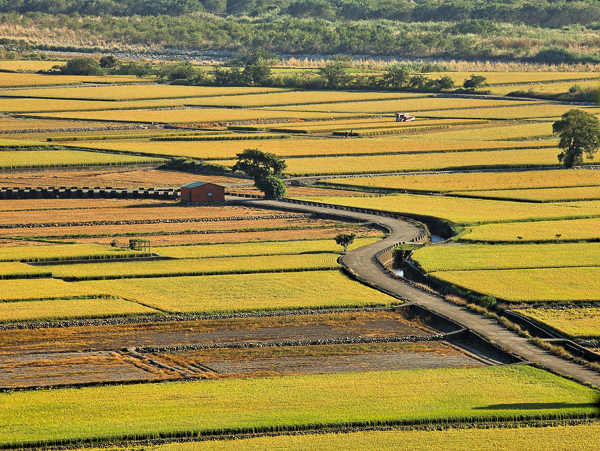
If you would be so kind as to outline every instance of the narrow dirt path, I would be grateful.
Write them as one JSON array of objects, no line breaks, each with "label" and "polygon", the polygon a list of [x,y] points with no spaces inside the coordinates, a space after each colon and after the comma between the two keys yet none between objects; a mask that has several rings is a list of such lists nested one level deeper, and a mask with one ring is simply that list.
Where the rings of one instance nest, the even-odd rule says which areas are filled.
[{"label": "narrow dirt path", "polygon": [[554,372],[569,376],[582,383],[588,382],[600,388],[600,374],[575,363],[567,361],[533,345],[527,340],[501,326],[496,321],[491,320],[417,289],[395,278],[390,277],[380,270],[374,259],[375,254],[389,246],[402,241],[408,241],[419,235],[419,229],[413,224],[387,217],[355,212],[333,210],[322,207],[290,204],[284,202],[261,200],[247,200],[248,204],[259,206],[267,206],[329,214],[333,213],[345,217],[378,223],[388,228],[391,232],[389,237],[379,242],[356,249],[345,254],[341,261],[361,278],[381,289],[393,292],[401,298],[430,309],[448,317],[494,342],[501,347]]}]

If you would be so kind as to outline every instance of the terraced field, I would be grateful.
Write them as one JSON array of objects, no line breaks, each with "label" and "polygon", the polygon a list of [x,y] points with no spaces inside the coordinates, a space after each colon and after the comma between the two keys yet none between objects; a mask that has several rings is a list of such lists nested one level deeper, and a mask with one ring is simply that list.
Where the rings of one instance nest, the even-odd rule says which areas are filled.
[{"label": "terraced field", "polygon": [[[529,365],[518,365],[520,352],[531,360],[582,382],[592,380],[572,369],[585,367],[551,355],[499,326],[491,313],[487,319],[435,297],[436,308],[460,310],[467,325],[479,320],[482,336],[511,345],[501,349],[430,311],[403,301],[426,296],[420,291],[382,292],[358,281],[337,262],[343,248],[332,239],[340,233],[356,233],[349,257],[363,254],[354,250],[379,242],[386,234],[367,214],[354,221],[331,210],[312,213],[290,210],[297,206],[230,202],[208,206],[147,199],[0,199],[0,399],[1,448],[75,446],[102,442],[109,448],[122,439],[131,450],[143,449],[134,439],[166,439],[160,444],[143,444],[144,450],[207,449],[592,449],[598,438],[598,390]],[[202,174],[160,169],[140,170],[136,163],[160,163],[179,156],[231,167],[238,152],[254,147],[286,158],[288,175],[358,175],[362,177],[290,181],[289,196],[345,206],[392,211],[425,219],[435,241],[461,232],[446,244],[425,246],[412,252],[411,261],[431,278],[457,288],[470,303],[490,294],[519,313],[577,340],[598,340],[600,171],[541,169],[558,165],[558,138],[551,136],[553,118],[574,107],[597,113],[591,106],[394,92],[290,91],[286,89],[163,85],[81,86],[84,81],[132,81],[131,77],[106,78],[0,74],[0,87],[20,82],[25,89],[5,90],[0,103],[3,158],[1,187],[95,186],[117,188],[178,187],[197,180],[226,185],[229,192],[258,193],[231,174]],[[484,73],[498,93],[530,86],[552,92],[576,84],[592,85],[598,74],[581,72]],[[416,113],[414,123],[394,123],[393,112]],[[149,240],[150,249],[130,250],[134,239]],[[443,72],[430,77],[449,75],[459,83],[471,74]],[[216,434],[225,440],[178,442]],[[59,82],[62,88],[26,89]],[[371,174],[422,172],[401,177]],[[350,190],[378,191],[378,195],[363,195]],[[387,278],[386,290],[402,282]],[[424,229],[403,224],[417,235]],[[399,223],[385,217],[393,231]],[[349,432],[332,435],[327,428]],[[104,166],[86,172],[85,165]],[[447,299],[465,305],[451,293]]]}]

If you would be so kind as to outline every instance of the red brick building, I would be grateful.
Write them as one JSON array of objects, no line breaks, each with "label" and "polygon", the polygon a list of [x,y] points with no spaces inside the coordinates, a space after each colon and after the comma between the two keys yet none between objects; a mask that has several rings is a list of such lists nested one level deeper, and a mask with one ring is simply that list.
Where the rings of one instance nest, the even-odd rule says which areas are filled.
[{"label": "red brick building", "polygon": [[225,187],[206,182],[196,181],[181,187],[181,202],[217,202],[225,200]]}]

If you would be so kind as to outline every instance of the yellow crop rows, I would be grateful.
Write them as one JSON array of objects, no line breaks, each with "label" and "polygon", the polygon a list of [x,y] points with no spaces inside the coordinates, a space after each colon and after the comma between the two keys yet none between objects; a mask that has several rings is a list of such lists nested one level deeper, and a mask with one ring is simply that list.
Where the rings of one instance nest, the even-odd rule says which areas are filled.
[{"label": "yellow crop rows", "polygon": [[529,104],[535,105],[540,103],[535,101],[531,102],[516,101],[468,99],[458,98],[426,97],[428,98],[416,99],[354,102],[350,103],[334,103],[314,105],[299,106],[275,107],[281,111],[339,112],[340,113],[352,112],[357,113],[386,113],[423,111],[428,112],[434,110],[441,110],[469,108],[496,107]]},{"label": "yellow crop rows", "polygon": [[61,319],[77,319],[140,315],[150,315],[160,313],[155,310],[138,304],[120,299],[104,298],[90,298],[88,299],[64,299],[37,301],[17,302],[0,303],[0,323],[34,321],[45,321]]},{"label": "yellow crop rows", "polygon": [[600,300],[600,267],[583,267],[579,268],[524,269],[477,271],[454,271],[438,272],[432,275],[436,279],[483,294],[488,294],[509,302],[572,302],[595,301]]},{"label": "yellow crop rows", "polygon": [[68,85],[86,83],[129,83],[134,82],[138,83],[143,81],[138,78],[127,76],[76,76],[54,75],[27,74],[17,73],[0,73],[0,87],[42,86],[55,85]]},{"label": "yellow crop rows", "polygon": [[[483,119],[523,119],[546,118],[549,120],[559,117],[566,112],[574,108],[572,105],[559,105],[539,104],[533,103],[523,106],[514,101],[513,106],[509,106],[497,108],[467,109],[460,110],[454,109],[427,112],[425,116],[435,118],[460,118]],[[581,107],[579,109],[593,114],[597,113],[597,108]]]},{"label": "yellow crop rows", "polygon": [[[327,183],[341,187],[352,186],[371,188],[377,188],[419,190],[442,192],[462,191],[462,192],[483,190],[492,187],[496,190],[512,190],[534,188],[562,188],[582,186],[600,186],[600,171],[583,171],[550,170],[546,171],[507,172],[487,173],[469,173],[393,176],[337,179],[328,181]],[[539,190],[544,193],[547,190]]]},{"label": "yellow crop rows", "polygon": [[484,245],[444,246],[427,246],[414,252],[410,258],[428,273],[439,271],[462,271],[500,269],[549,268],[595,266],[600,266],[600,243],[564,243],[562,244],[530,244],[490,246]]},{"label": "yellow crop rows", "polygon": [[[538,204],[491,200],[406,194],[399,195],[343,197],[310,197],[305,200],[337,204],[362,208],[370,208],[409,214],[430,216],[446,219],[452,222],[466,225],[471,224],[514,221],[534,219],[552,219],[591,216],[600,216],[600,201],[554,203]],[[531,225],[530,223],[518,223],[523,227]],[[498,227],[506,227],[505,223]]]},{"label": "yellow crop rows", "polygon": [[[144,277],[154,276],[159,277],[174,276],[222,274],[235,274],[257,272],[275,272],[328,270],[338,268],[337,259],[339,255],[331,253],[321,254],[291,255],[278,255],[243,257],[233,257],[202,259],[182,259],[159,261],[134,261],[124,262],[114,261],[110,262],[44,266],[44,271],[50,271],[55,277],[76,280],[110,279]],[[3,268],[0,262],[0,278],[3,273]]]},{"label": "yellow crop rows", "polygon": [[338,270],[283,273],[246,274],[193,277],[128,279],[98,281],[87,281],[68,284],[93,292],[108,292],[113,295],[141,303],[147,306],[174,313],[202,314],[208,313],[320,308],[350,306],[391,305],[399,301],[352,280]]},{"label": "yellow crop rows", "polygon": [[40,151],[1,151],[2,160],[0,163],[0,168],[10,168],[25,167],[29,168],[36,167],[84,166],[97,165],[114,165],[161,162],[162,160],[155,158],[135,156],[109,154],[70,150],[44,150]]},{"label": "yellow crop rows", "polygon": [[81,297],[104,296],[106,292],[99,291],[91,287],[65,282],[61,280],[51,279],[15,279],[11,280],[0,280],[0,302],[10,302],[36,300],[51,299],[60,299],[76,297]]},{"label": "yellow crop rows", "polygon": [[20,90],[3,92],[2,96],[17,97],[24,97],[50,99],[85,99],[101,101],[126,101],[152,99],[185,98],[219,96],[242,95],[288,91],[284,89],[252,87],[208,87],[186,86],[144,83],[144,85],[130,86],[115,86],[81,87],[37,90]]},{"label": "yellow crop rows", "polygon": [[583,240],[596,240],[600,239],[600,218],[594,218],[590,219],[583,219],[518,223],[490,224],[481,226],[473,227],[470,233],[460,238],[465,241],[513,242],[547,242]]},{"label": "yellow crop rows", "polygon": [[[102,142],[73,142],[60,144],[93,149],[175,156],[183,156],[201,159],[233,159],[246,148],[257,148],[262,151],[275,153],[281,157],[325,155],[336,156],[359,154],[369,154],[460,151],[464,150],[527,149],[552,145],[545,142],[519,142],[497,141],[476,142],[456,141],[429,141],[425,139],[413,139],[413,135],[409,137],[380,137],[365,139],[350,139],[302,138],[287,140],[272,140],[249,143],[241,141],[201,142],[188,141],[178,142],[176,146],[169,142],[134,140],[118,140]],[[380,172],[391,172],[400,169],[401,165],[408,164],[412,167],[427,168],[444,167],[448,162],[438,165],[434,164],[443,156],[437,154],[434,162],[421,155],[399,157],[392,167],[385,166],[391,162],[377,164],[382,157],[367,158],[367,166],[361,161],[354,165],[351,159],[332,158],[334,168],[331,173]],[[511,163],[527,164],[531,158],[531,164],[556,164],[559,150],[531,150],[514,152],[514,157],[506,156]],[[477,152],[483,156],[476,161],[491,164],[501,164],[505,159],[501,157],[496,159],[493,153]],[[459,166],[476,157],[472,152],[465,159],[458,156],[450,157],[450,161],[462,160]],[[313,166],[317,168],[327,160],[309,160],[307,171],[311,171]],[[339,172],[351,166],[352,170]],[[294,165],[303,163],[297,160]],[[372,165],[379,166],[376,170]],[[288,166],[293,163],[290,159]]]},{"label": "yellow crop rows", "polygon": [[497,86],[486,88],[483,89],[489,89],[494,94],[505,95],[517,91],[525,91],[523,92],[532,91],[537,93],[554,94],[569,93],[569,89],[575,85],[579,86],[583,89],[595,89],[599,87],[600,81],[597,79],[592,81],[576,81],[552,83],[546,83],[517,85]]},{"label": "yellow crop rows", "polygon": [[[155,122],[162,123],[209,123],[267,119],[323,119],[335,117],[343,118],[360,116],[360,114],[352,113],[343,114],[337,113],[302,112],[286,112],[262,109],[249,110],[230,110],[218,108],[198,108],[200,109],[154,110],[144,110],[130,109],[125,111],[121,110],[89,111],[53,113],[44,114],[44,117],[88,120],[149,123]],[[181,99],[173,99],[170,103],[181,102]],[[164,103],[168,100],[156,101]],[[152,101],[144,101],[146,105]],[[128,106],[129,109],[135,106]]]},{"label": "yellow crop rows", "polygon": [[454,192],[454,194],[465,194],[476,197],[515,200],[525,200],[543,202],[554,202],[580,200],[593,200],[600,199],[600,186],[595,186],[591,187],[548,188],[544,189],[514,190],[475,191],[463,192]]},{"label": "yellow crop rows", "polygon": [[[434,155],[406,154],[360,156],[349,156],[288,159],[286,173],[297,175],[345,174],[378,173],[438,170],[488,168],[542,166],[556,166],[558,149],[527,149],[524,145],[524,149],[483,152],[458,152],[438,153]],[[232,166],[236,162],[231,160],[215,161],[221,164]]]},{"label": "yellow crop rows", "polygon": [[[126,251],[98,245],[64,244],[56,244],[51,246],[37,246],[25,247],[21,246],[5,247],[0,247],[0,262],[13,261],[24,261],[33,262],[49,260],[99,259],[122,258],[141,256],[139,251]],[[21,218],[24,213],[20,212]]]},{"label": "yellow crop rows", "polygon": [[514,84],[525,83],[548,82],[554,82],[570,80],[589,79],[599,80],[598,73],[594,72],[433,72],[435,73],[424,74],[429,78],[433,78],[438,79],[444,76],[449,76],[458,84],[462,85],[463,81],[469,78],[471,74],[487,77],[486,83],[491,84]]},{"label": "yellow crop rows", "polygon": [[535,309],[520,309],[516,312],[520,314],[538,321],[547,325],[561,333],[574,339],[600,339],[600,309],[596,308],[579,308],[562,310],[546,309]]}]

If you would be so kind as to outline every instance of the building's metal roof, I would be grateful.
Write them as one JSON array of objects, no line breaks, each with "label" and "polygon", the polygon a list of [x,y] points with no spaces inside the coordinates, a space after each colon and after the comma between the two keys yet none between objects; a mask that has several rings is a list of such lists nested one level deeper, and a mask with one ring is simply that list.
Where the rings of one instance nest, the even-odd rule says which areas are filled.
[{"label": "building's metal roof", "polygon": [[201,186],[208,184],[209,184],[213,185],[211,183],[199,181],[196,181],[182,186],[182,188],[193,188]]}]

